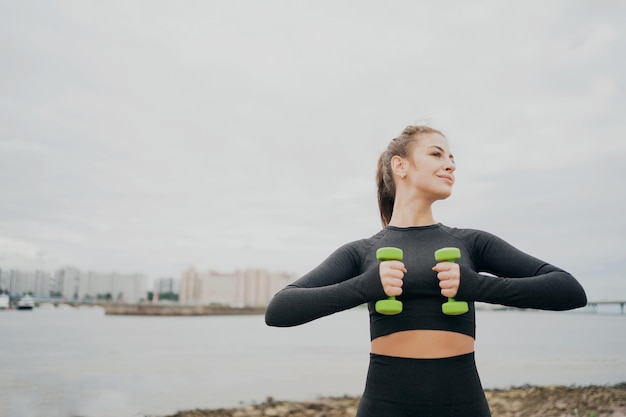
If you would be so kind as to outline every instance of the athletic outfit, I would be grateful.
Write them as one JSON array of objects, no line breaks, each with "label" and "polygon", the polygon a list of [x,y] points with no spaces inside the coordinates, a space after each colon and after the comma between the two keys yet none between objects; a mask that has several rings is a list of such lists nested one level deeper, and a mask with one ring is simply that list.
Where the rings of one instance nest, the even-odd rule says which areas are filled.
[{"label": "athletic outfit", "polygon": [[[388,226],[373,236],[343,245],[313,270],[277,293],[270,302],[265,317],[267,325],[284,327],[299,325],[321,317],[368,303],[371,339],[400,331],[423,329],[451,331],[475,337],[475,317],[474,302],[484,302],[522,308],[566,310],[586,305],[586,294],[575,278],[567,272],[522,252],[494,235],[478,230],[452,228],[439,223],[429,226],[403,228]],[[367,381],[357,417],[395,417],[452,416],[485,417],[490,415],[476,369],[473,353],[450,358],[434,359],[410,359],[371,354]],[[403,281],[402,295],[395,298],[403,302],[403,312],[397,315],[383,315],[375,312],[375,302],[386,297],[381,284],[376,249],[389,246],[403,249],[406,271]],[[442,313],[441,306],[448,299],[441,295],[437,273],[431,269],[436,263],[433,252],[444,247],[460,248],[460,285],[455,299],[469,302],[469,312],[451,317]]]}]

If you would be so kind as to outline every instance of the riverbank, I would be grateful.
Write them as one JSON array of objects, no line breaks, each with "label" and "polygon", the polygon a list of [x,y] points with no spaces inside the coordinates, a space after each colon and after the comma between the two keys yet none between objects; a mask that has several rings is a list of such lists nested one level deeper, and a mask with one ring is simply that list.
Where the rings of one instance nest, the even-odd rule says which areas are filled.
[{"label": "riverbank", "polygon": [[170,305],[166,304],[147,304],[104,304],[103,307],[106,315],[124,315],[147,316],[205,316],[228,315],[263,315],[266,308],[240,307],[242,308],[213,306],[195,306],[174,304]]},{"label": "riverbank", "polygon": [[[485,390],[493,417],[626,417],[626,382],[615,386],[597,386],[577,387],[557,386],[535,387],[517,387],[506,390]],[[341,397],[339,398],[321,398],[315,401],[297,402],[280,401],[269,398],[263,403],[232,409],[200,410],[183,411],[167,417],[263,417],[267,416],[282,417],[354,417],[358,406],[359,397]]]}]

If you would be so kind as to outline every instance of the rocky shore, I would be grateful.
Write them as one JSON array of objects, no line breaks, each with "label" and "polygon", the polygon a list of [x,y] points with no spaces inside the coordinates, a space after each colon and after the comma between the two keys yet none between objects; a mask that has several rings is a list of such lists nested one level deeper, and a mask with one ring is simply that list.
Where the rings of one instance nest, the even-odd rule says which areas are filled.
[{"label": "rocky shore", "polygon": [[[493,417],[626,417],[626,383],[613,386],[599,386],[577,387],[556,386],[536,387],[531,386],[519,387],[503,390],[485,390]],[[269,398],[263,403],[232,409],[200,410],[183,411],[169,417],[334,417],[354,417],[358,406],[359,397],[340,397],[338,398],[321,398],[313,401],[299,402],[285,402]]]}]

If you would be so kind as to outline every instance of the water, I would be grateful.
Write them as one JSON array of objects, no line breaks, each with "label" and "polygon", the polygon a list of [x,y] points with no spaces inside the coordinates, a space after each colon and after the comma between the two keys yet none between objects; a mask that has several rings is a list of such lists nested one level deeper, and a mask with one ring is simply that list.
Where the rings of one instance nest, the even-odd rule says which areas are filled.
[{"label": "water", "polygon": [[[154,317],[106,316],[101,309],[38,309],[33,311],[0,311],[0,417],[58,416],[115,417],[162,416],[186,409],[232,407],[265,400],[269,396],[283,400],[305,400],[325,396],[358,395],[362,390],[368,363],[369,345],[367,310],[355,309],[294,328],[268,328],[260,316]],[[479,311],[476,357],[484,388],[503,388],[527,384],[610,385],[626,381],[626,315],[509,311],[491,312]]]}]

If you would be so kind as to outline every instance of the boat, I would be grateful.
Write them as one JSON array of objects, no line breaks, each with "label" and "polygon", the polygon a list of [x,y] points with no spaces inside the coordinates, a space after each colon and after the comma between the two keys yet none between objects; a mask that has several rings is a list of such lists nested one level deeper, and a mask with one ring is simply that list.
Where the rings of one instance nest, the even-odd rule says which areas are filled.
[{"label": "boat", "polygon": [[31,310],[33,309],[35,305],[33,300],[31,296],[29,295],[25,295],[19,300],[18,305],[18,310]]},{"label": "boat", "polygon": [[4,293],[3,293],[1,294],[0,295],[0,310],[5,309],[9,309],[10,305],[10,299],[8,295]]}]

